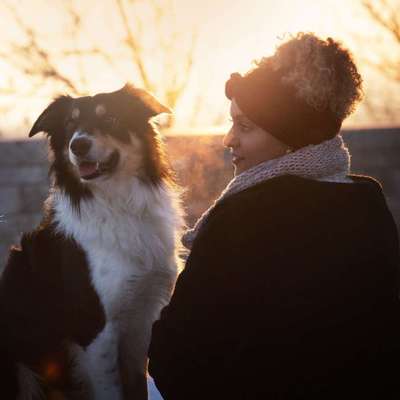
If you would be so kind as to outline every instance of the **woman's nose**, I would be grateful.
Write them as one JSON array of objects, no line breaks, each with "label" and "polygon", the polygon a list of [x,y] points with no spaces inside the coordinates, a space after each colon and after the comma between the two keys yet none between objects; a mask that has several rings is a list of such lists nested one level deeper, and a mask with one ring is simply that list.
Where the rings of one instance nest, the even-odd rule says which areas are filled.
[{"label": "woman's nose", "polygon": [[228,133],[224,136],[223,141],[223,145],[226,147],[233,147],[237,146],[238,142],[238,140],[234,133],[232,128],[231,128]]}]

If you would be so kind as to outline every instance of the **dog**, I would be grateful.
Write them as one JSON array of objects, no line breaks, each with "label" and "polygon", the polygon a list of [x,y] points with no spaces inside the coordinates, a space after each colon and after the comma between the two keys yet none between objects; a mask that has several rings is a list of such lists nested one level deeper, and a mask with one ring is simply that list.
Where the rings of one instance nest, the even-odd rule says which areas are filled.
[{"label": "dog", "polygon": [[128,83],[121,90],[78,98],[62,96],[53,101],[42,113],[32,127],[29,137],[45,131],[49,141],[52,183],[48,199],[44,202],[44,219],[37,229],[22,236],[20,247],[13,247],[0,281],[0,316],[3,328],[0,333],[0,372],[4,383],[0,389],[6,399],[51,399],[55,398],[108,400],[129,399],[147,399],[147,352],[153,323],[170,298],[179,269],[179,238],[183,223],[180,195],[161,140],[152,119],[155,115],[171,111],[147,92]]}]

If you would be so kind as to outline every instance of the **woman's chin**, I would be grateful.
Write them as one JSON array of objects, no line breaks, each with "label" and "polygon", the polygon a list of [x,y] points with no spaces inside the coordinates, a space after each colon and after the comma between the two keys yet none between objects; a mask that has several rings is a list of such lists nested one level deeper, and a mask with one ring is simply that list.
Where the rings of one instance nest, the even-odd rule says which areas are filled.
[{"label": "woman's chin", "polygon": [[234,174],[235,176],[238,175],[243,172],[246,168],[243,162],[243,160],[241,160],[233,163],[234,169]]}]

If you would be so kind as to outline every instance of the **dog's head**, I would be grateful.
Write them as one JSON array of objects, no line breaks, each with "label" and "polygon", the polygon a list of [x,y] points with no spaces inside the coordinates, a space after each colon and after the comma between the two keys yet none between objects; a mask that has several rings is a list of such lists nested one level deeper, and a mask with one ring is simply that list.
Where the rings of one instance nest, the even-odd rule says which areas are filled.
[{"label": "dog's head", "polygon": [[116,179],[132,176],[136,176],[145,181],[155,184],[164,178],[170,178],[170,173],[158,134],[150,122],[151,118],[161,113],[170,112],[168,108],[159,103],[154,97],[145,91],[128,84],[118,91],[77,98],[62,96],[53,101],[43,112],[34,124],[29,134],[30,137],[42,131],[48,134],[54,158],[51,170],[55,175],[56,185],[60,186],[70,195],[79,197],[91,195],[91,185],[97,185],[111,178]]}]

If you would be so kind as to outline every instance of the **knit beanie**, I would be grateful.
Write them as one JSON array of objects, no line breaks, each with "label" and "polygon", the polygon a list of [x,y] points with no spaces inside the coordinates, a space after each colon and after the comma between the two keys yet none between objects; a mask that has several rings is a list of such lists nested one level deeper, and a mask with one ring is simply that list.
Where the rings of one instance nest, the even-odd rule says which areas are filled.
[{"label": "knit beanie", "polygon": [[[228,99],[234,99],[244,115],[257,125],[290,147],[296,149],[313,144],[318,144],[335,136],[339,133],[343,119],[352,112],[355,102],[361,98],[361,79],[352,60],[350,53],[331,39],[324,41],[311,34],[299,34],[288,43],[281,46],[273,56],[262,60],[258,66],[243,76],[238,73],[233,73],[225,86],[225,93]],[[318,102],[312,100],[314,95]],[[303,88],[299,87],[299,81]]]}]

